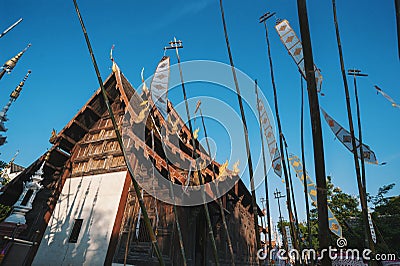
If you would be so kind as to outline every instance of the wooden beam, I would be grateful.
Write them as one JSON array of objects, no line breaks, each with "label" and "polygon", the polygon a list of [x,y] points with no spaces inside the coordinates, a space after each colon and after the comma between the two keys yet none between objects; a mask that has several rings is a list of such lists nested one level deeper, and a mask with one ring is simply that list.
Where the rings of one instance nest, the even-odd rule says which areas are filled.
[{"label": "wooden beam", "polygon": [[86,132],[89,132],[89,129],[87,127],[77,120],[73,120],[75,121],[73,122]]},{"label": "wooden beam", "polygon": [[67,158],[71,157],[70,156],[70,154],[69,154],[57,147],[57,148],[54,149],[54,150],[63,156]]},{"label": "wooden beam", "polygon": [[99,118],[101,117],[101,114],[96,111],[91,105],[88,105],[87,108],[89,110]]},{"label": "wooden beam", "polygon": [[57,167],[50,163],[51,162],[46,162],[45,165],[50,168],[54,170],[54,171],[58,171],[62,170],[62,167]]},{"label": "wooden beam", "polygon": [[74,145],[78,142],[76,141],[70,137],[68,136],[64,133],[60,136],[63,138],[63,139],[69,142],[73,145]]}]

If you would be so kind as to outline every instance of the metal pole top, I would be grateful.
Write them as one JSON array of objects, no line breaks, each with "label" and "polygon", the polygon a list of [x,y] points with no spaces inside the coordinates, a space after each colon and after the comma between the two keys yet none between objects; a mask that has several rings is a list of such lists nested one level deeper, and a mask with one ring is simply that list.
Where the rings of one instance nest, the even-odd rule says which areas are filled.
[{"label": "metal pole top", "polygon": [[362,73],[361,74],[361,70],[355,69],[348,69],[348,75],[357,76],[368,76],[368,74]]},{"label": "metal pole top", "polygon": [[259,23],[262,23],[270,18],[276,14],[276,12],[270,13],[272,12],[267,12],[259,18]]}]

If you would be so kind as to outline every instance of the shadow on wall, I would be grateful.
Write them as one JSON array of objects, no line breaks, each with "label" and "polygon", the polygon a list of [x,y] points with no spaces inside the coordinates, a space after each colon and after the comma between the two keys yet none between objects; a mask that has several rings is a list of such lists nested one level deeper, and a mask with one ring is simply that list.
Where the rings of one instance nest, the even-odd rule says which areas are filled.
[{"label": "shadow on wall", "polygon": [[[62,193],[59,199],[34,260],[33,265],[81,265],[85,264],[100,265],[104,262],[115,217],[120,195],[110,184],[113,176],[98,175],[67,179]],[[113,202],[117,204],[113,207]]]}]

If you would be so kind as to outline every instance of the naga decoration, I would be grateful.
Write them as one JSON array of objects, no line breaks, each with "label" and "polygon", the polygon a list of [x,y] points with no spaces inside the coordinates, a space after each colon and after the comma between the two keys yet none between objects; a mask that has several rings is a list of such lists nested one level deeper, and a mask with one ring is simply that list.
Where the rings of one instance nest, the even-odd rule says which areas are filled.
[{"label": "naga decoration", "polygon": [[[303,167],[299,157],[296,156],[292,154],[290,154],[289,161],[295,171],[297,176],[303,184],[304,180]],[[329,207],[328,208],[328,217],[329,227],[332,232],[339,237],[342,237],[342,228],[334,215]],[[307,191],[310,198],[312,202],[316,205],[317,205],[317,188],[313,181],[311,179],[307,172],[306,174],[307,190]]]},{"label": "naga decoration", "polygon": [[400,108],[400,105],[396,103],[393,99],[380,88],[376,85],[374,85],[374,87],[377,91],[377,93],[379,93],[389,101],[390,101],[392,106],[396,108]]},{"label": "naga decoration", "polygon": [[[286,19],[277,22],[275,28],[282,42],[295,62],[299,69],[304,79],[306,79],[306,75],[304,62],[303,51],[302,43],[301,42],[287,20]],[[321,74],[319,69],[314,65],[315,76],[317,87],[317,91],[320,92],[322,88],[322,82],[323,78]]]},{"label": "naga decoration", "polygon": [[[350,151],[353,152],[351,136],[349,131],[345,129],[340,125],[321,108],[321,110],[329,126],[335,135],[337,139],[339,139],[342,144]],[[369,146],[365,144],[362,144],[363,156],[365,162],[372,164],[378,164],[378,162],[375,153],[371,150]],[[356,138],[355,138],[357,150],[357,155],[361,160],[360,145],[360,141]]]},{"label": "naga decoration", "polygon": [[282,177],[282,165],[280,153],[277,144],[274,134],[272,125],[271,124],[267,113],[264,105],[261,99],[259,99],[258,102],[257,108],[259,109],[260,113],[260,120],[262,125],[263,131],[263,133],[267,141],[268,147],[269,149],[272,162],[272,166],[274,170],[275,173],[280,177]]}]

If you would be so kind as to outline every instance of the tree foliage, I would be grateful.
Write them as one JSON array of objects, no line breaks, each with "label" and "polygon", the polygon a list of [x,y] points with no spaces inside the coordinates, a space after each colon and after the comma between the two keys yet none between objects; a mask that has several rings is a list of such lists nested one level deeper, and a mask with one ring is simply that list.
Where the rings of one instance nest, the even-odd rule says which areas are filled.
[{"label": "tree foliage", "polygon": [[[7,217],[11,210],[11,208],[12,207],[1,204],[0,205],[0,222],[1,222]],[[9,181],[7,178],[3,178],[3,173],[4,169],[7,165],[7,163],[3,161],[0,160],[0,175],[1,179],[0,181],[2,186],[6,185]]]},{"label": "tree foliage", "polygon": [[389,197],[385,197],[388,192],[394,187],[394,184],[390,184],[379,188],[377,195],[370,198],[372,202],[375,205],[374,210],[372,217],[377,234],[378,240],[377,244],[377,248],[379,252],[388,252],[392,253],[395,252],[399,257],[400,253],[400,196]]},{"label": "tree foliage", "polygon": [[[399,254],[400,246],[400,196],[390,197],[386,195],[394,188],[394,183],[380,187],[376,195],[368,195],[369,202],[374,205],[372,216],[377,237],[377,241],[376,246],[377,252],[392,253],[394,252]],[[360,205],[359,198],[355,196],[343,192],[341,188],[334,186],[331,181],[331,177],[327,177],[327,185],[328,205],[342,227],[343,236],[347,241],[347,248],[364,249],[364,227]],[[299,228],[301,233],[303,245],[318,249],[318,214],[315,204],[310,211],[311,223],[312,244],[308,246],[308,233],[306,221],[299,223]],[[331,236],[326,236],[331,238],[331,245],[336,246],[337,235],[331,234]]]}]

